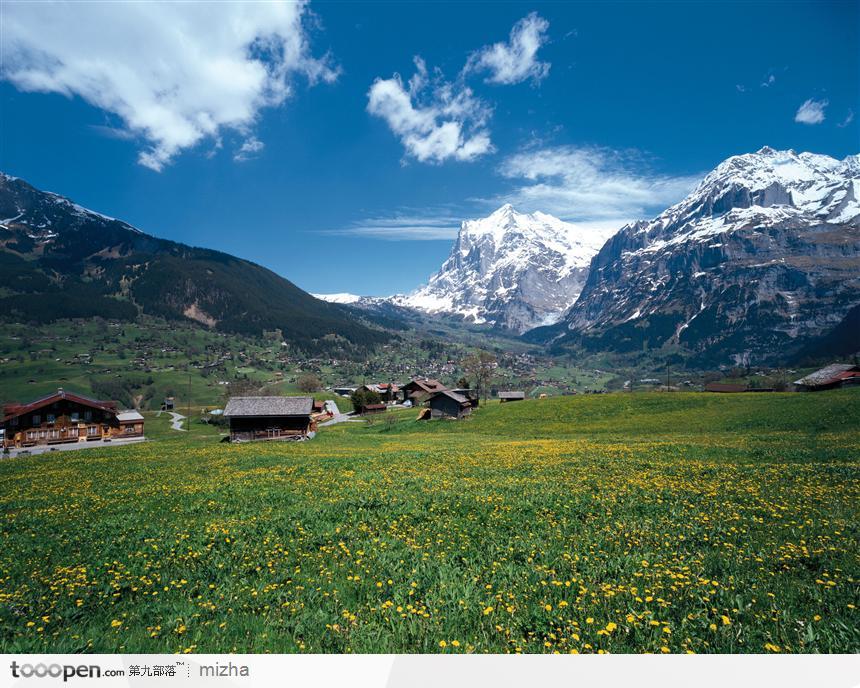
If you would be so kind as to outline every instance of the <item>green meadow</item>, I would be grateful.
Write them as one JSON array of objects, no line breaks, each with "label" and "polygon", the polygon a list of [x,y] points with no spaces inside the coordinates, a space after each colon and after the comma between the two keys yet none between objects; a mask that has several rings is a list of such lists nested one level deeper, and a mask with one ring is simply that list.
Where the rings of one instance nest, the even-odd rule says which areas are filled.
[{"label": "green meadow", "polygon": [[229,652],[664,653],[859,652],[860,390],[822,393],[729,395],[636,393],[553,398],[483,406],[465,421],[416,422],[416,410],[322,428],[314,440],[302,443],[221,444],[217,430],[192,423],[190,434],[171,431],[165,417],[147,416],[150,443],[0,460],[0,652]]}]

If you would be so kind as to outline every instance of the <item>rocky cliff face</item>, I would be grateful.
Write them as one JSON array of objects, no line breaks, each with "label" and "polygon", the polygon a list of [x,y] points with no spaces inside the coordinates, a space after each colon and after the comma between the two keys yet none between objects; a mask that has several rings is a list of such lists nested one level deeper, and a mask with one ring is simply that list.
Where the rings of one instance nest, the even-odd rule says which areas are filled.
[{"label": "rocky cliff face", "polygon": [[675,344],[714,361],[737,362],[775,360],[839,325],[851,308],[860,302],[860,156],[851,156],[841,161],[822,155],[764,148],[756,153],[731,157],[710,173],[690,196],[652,220],[625,225],[594,257],[586,285],[561,325],[545,334],[557,341],[578,341],[589,347],[629,351]]},{"label": "rocky cliff face", "polygon": [[432,314],[457,316],[474,323],[486,323],[521,333],[531,328],[556,322],[578,297],[587,277],[589,262],[607,238],[607,232],[586,231],[544,213],[522,214],[506,204],[486,218],[463,222],[449,257],[427,284],[409,295],[391,297],[391,303]]}]

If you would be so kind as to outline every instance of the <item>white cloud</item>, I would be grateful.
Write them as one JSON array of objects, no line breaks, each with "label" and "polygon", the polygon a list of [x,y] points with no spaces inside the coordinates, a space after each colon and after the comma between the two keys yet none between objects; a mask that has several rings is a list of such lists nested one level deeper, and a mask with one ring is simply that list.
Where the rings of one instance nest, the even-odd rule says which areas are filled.
[{"label": "white cloud", "polygon": [[813,125],[822,123],[825,119],[825,109],[828,104],[828,100],[820,100],[808,99],[799,107],[794,118],[795,122]]},{"label": "white cloud", "polygon": [[490,115],[490,108],[463,84],[445,82],[438,70],[431,78],[423,60],[415,57],[416,72],[405,86],[399,74],[387,79],[376,78],[368,93],[368,111],[384,120],[401,141],[409,155],[422,162],[440,163],[450,158],[463,161],[469,161],[493,150],[489,134],[485,127]]},{"label": "white cloud", "polygon": [[264,148],[264,144],[254,136],[252,136],[245,140],[233,157],[234,161],[243,161],[252,158]]},{"label": "white cloud", "polygon": [[78,96],[93,105],[119,116],[126,130],[145,140],[148,147],[140,153],[138,162],[158,172],[178,154],[208,138],[216,141],[225,130],[240,134],[248,145],[261,108],[280,105],[292,92],[292,77],[302,74],[310,83],[335,81],[337,73],[327,56],[319,60],[311,56],[305,24],[309,15],[304,2],[205,3],[104,2],[34,3],[6,3],[3,10],[2,77],[24,91],[60,93],[69,97]]},{"label": "white cloud", "polygon": [[655,174],[649,171],[641,155],[593,147],[558,146],[521,152],[506,159],[499,170],[502,175],[520,183],[514,189],[493,199],[493,203],[507,201],[524,210],[541,210],[569,220],[615,222],[620,226],[631,220],[650,216],[685,197],[701,179],[703,175],[672,176]]},{"label": "white cloud", "polygon": [[513,25],[508,43],[501,42],[486,46],[471,54],[464,68],[464,73],[489,71],[486,82],[497,84],[516,84],[530,79],[537,84],[549,74],[550,63],[537,61],[537,52],[547,41],[546,32],[549,27],[549,22],[533,12]]},{"label": "white cloud", "polygon": [[853,110],[849,109],[847,114],[845,118],[841,123],[837,124],[837,127],[843,128],[849,125],[854,119],[854,114]]},{"label": "white cloud", "polygon": [[394,241],[407,240],[453,240],[457,235],[461,220],[444,212],[426,209],[420,214],[398,214],[388,217],[371,218],[358,221],[344,228],[330,231],[331,233]]}]

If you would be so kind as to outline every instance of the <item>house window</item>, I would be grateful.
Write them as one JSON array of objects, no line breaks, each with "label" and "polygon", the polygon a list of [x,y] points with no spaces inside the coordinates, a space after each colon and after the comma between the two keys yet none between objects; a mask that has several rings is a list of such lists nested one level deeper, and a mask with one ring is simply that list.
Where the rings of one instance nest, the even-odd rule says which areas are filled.
[{"label": "house window", "polygon": [[41,415],[37,414],[36,413],[33,417],[32,424],[35,425],[40,425],[41,423]]},{"label": "house window", "polygon": [[46,419],[47,417],[47,424],[51,424],[55,423],[56,419],[56,418],[55,414],[47,414]]},{"label": "house window", "polygon": [[135,431],[135,426],[130,424],[131,425],[125,425],[124,428],[124,432],[127,433],[134,433]]},{"label": "house window", "polygon": [[72,423],[78,423],[80,420],[80,416],[79,412],[72,412],[70,416],[70,419]]},{"label": "house window", "polygon": [[39,433],[39,438],[41,439],[45,439],[47,435],[46,431],[44,430],[40,430]]},{"label": "house window", "polygon": [[60,435],[60,430],[55,428],[50,430],[50,438],[53,439],[59,439]]},{"label": "house window", "polygon": [[84,415],[84,419],[88,422],[92,420],[92,412],[93,411],[87,410]]},{"label": "house window", "polygon": [[95,436],[98,434],[99,428],[96,426],[91,426],[87,428],[87,435],[90,436]]}]

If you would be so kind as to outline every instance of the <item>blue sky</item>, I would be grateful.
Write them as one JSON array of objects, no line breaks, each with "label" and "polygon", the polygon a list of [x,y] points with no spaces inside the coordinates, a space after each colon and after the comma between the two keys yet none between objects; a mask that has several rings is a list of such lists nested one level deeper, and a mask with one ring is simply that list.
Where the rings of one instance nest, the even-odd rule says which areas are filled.
[{"label": "blue sky", "polygon": [[685,195],[701,176],[728,156],[769,146],[844,156],[860,151],[860,3],[441,3],[181,4],[75,3],[62,5],[4,2],[0,94],[0,169],[161,237],[223,250],[265,265],[312,292],[394,293],[414,289],[444,261],[460,220],[484,215],[508,200],[524,211],[542,210],[582,224],[613,224],[653,215]]}]

